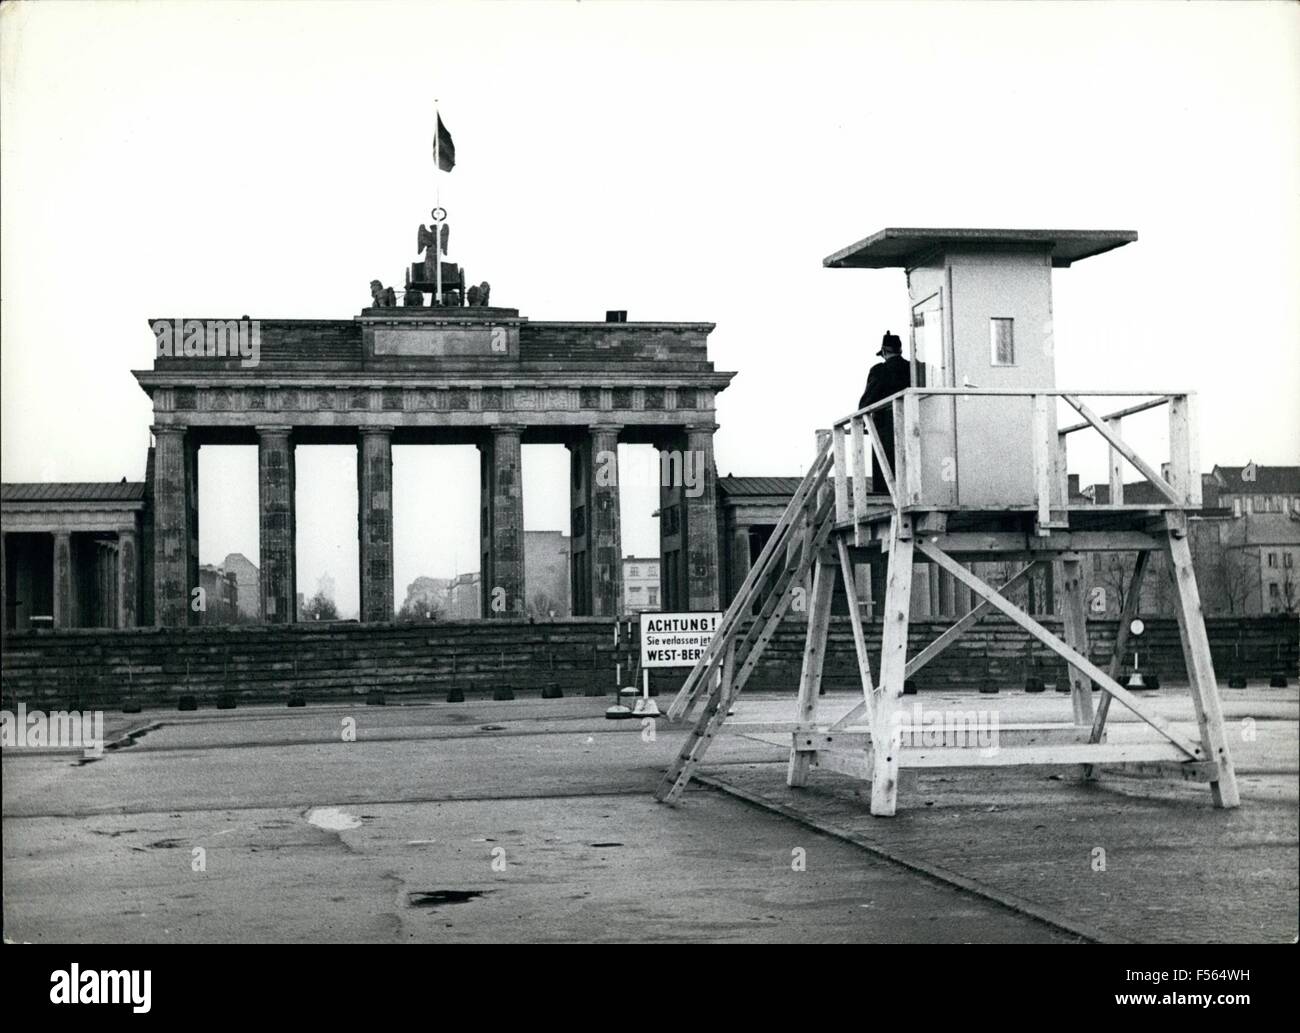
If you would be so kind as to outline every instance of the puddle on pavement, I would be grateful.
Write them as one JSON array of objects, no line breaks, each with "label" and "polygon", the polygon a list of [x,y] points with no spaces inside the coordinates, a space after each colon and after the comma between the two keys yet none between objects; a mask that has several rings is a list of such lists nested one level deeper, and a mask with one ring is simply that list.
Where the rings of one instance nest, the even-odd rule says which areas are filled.
[{"label": "puddle on pavement", "polygon": [[337,807],[317,807],[309,810],[305,816],[308,823],[328,831],[343,831],[359,828],[362,824],[361,819],[349,814]]},{"label": "puddle on pavement", "polygon": [[407,897],[408,905],[414,907],[435,908],[445,905],[465,903],[483,896],[490,891],[472,890],[436,890],[428,891],[409,892]]}]

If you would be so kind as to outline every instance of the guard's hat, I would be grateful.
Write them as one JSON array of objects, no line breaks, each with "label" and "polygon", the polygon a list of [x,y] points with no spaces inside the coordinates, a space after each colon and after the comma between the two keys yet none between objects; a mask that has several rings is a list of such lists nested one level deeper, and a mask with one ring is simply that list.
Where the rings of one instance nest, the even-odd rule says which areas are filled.
[{"label": "guard's hat", "polygon": [[902,343],[900,338],[891,332],[886,332],[883,336],[880,349],[877,353],[880,357],[890,353],[902,354]]}]

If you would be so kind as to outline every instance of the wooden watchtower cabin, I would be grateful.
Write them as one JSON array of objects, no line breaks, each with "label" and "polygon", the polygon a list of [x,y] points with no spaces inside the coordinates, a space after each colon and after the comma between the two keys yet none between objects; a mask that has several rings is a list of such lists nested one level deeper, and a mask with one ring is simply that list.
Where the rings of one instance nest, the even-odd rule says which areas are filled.
[{"label": "wooden watchtower cabin", "polygon": [[[900,769],[1022,765],[1079,765],[1086,779],[1104,765],[1122,765],[1209,783],[1217,807],[1236,807],[1239,799],[1187,537],[1188,512],[1201,506],[1194,395],[1187,391],[1067,390],[1056,385],[1051,320],[1051,271],[1136,241],[1133,231],[890,229],[851,245],[823,260],[828,268],[904,268],[912,307],[912,388],[840,419],[819,435],[816,456],[773,534],[667,713],[680,722],[702,703],[698,719],[656,795],[664,803],[677,801],[779,624],[811,573],[806,639],[794,722],[787,782],[803,786],[814,768],[871,781],[871,813],[895,814]],[[921,746],[900,702],[908,678],[995,610],[1020,626],[1069,666],[1071,712],[1058,723],[998,727],[996,748],[964,748],[956,741]],[[1165,550],[1176,585],[1177,615],[1200,737],[1185,735],[1118,682],[1148,556]],[[881,655],[869,657],[858,605],[849,608],[863,695],[862,702],[833,724],[816,720],[832,593],[839,577],[854,600],[854,564],[886,563]],[[1097,550],[1138,554],[1111,658],[1104,670],[1088,659],[1083,557]],[[913,565],[935,564],[980,597],[978,605],[917,654],[907,655]],[[1001,593],[1041,564],[1052,564],[1061,596],[1063,637],[1058,637]],[[1110,500],[1096,505],[1068,492],[1067,449],[1076,436],[1096,435],[1098,455],[1109,455]],[[1123,437],[1124,419],[1162,406],[1168,413],[1168,456],[1142,457]],[[1146,724],[1140,741],[1107,742],[1107,715],[1116,701]],[[1128,464],[1153,485],[1159,502],[1125,503],[1122,482]],[[991,586],[962,563],[1012,560],[1013,577]],[[892,410],[895,454],[886,457],[874,420]],[[870,448],[880,461],[886,483],[869,486]]]}]

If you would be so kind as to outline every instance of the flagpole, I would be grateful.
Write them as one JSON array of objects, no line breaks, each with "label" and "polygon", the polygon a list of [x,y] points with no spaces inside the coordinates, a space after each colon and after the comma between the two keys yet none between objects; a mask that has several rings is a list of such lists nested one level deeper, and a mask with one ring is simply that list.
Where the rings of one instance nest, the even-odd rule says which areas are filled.
[{"label": "flagpole", "polygon": [[[433,242],[435,265],[435,287],[434,306],[441,305],[442,286],[441,269],[441,226],[435,221],[433,228]],[[438,174],[440,170],[440,115],[436,98],[435,101],[435,138],[434,147],[435,169],[435,211],[440,210],[440,179]]]}]

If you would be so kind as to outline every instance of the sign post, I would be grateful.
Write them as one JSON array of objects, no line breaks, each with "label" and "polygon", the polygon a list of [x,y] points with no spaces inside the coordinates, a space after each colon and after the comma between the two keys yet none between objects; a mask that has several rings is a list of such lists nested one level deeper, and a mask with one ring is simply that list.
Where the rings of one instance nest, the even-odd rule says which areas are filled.
[{"label": "sign post", "polygon": [[656,715],[660,713],[656,703],[649,696],[649,677],[651,668],[694,667],[703,656],[721,620],[721,612],[674,613],[642,612],[640,616],[640,665],[643,677],[642,696],[638,699],[633,711],[636,715]]}]

